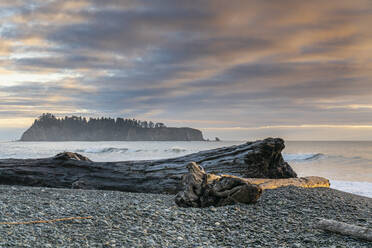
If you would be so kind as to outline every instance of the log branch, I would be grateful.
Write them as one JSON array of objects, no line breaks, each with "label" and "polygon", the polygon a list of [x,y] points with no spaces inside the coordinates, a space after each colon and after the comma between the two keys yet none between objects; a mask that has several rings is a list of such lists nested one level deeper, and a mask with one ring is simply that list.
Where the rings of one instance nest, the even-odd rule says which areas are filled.
[{"label": "log branch", "polygon": [[327,231],[337,233],[343,235],[350,236],[354,238],[361,239],[369,241],[372,241],[372,229],[344,223],[332,220],[322,219],[320,219],[317,225],[318,228]]},{"label": "log branch", "polygon": [[0,225],[21,225],[34,224],[47,223],[51,223],[64,221],[75,220],[87,219],[91,219],[94,217],[90,216],[87,216],[89,217],[72,217],[56,219],[48,220],[37,220],[33,221],[19,222],[0,222]]},{"label": "log branch", "polygon": [[244,179],[246,182],[260,186],[260,188],[264,190],[269,189],[275,189],[281,187],[289,186],[293,186],[305,188],[313,188],[324,187],[328,188],[330,187],[330,183],[328,179],[321,177],[313,176],[309,176],[307,177],[296,178],[280,179],[270,179],[250,178],[246,178]]}]

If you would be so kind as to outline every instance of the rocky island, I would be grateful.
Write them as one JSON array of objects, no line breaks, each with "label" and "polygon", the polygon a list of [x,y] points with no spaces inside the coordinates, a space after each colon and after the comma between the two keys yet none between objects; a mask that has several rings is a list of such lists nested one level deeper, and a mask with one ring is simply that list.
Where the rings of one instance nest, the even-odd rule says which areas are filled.
[{"label": "rocky island", "polygon": [[204,141],[203,135],[201,131],[196,129],[185,127],[179,128],[171,127],[167,127],[162,123],[156,123],[131,119],[127,119],[119,118],[115,119],[111,118],[89,118],[73,116],[71,117],[57,118],[51,114],[44,114],[36,119],[31,127],[23,133],[20,141]]}]

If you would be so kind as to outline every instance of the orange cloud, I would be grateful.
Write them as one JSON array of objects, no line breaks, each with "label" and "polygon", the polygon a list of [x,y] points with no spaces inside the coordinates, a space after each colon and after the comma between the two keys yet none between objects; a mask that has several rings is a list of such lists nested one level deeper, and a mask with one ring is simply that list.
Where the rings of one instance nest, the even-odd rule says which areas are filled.
[{"label": "orange cloud", "polygon": [[11,52],[11,42],[10,42],[6,40],[1,40],[0,38],[0,56],[8,56]]}]

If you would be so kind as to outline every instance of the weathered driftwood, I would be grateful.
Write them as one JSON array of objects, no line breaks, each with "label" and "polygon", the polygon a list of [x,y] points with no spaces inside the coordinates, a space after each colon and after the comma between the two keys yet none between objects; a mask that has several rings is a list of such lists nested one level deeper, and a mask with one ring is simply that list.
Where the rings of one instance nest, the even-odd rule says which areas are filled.
[{"label": "weathered driftwood", "polygon": [[332,220],[322,219],[320,219],[317,225],[317,227],[323,230],[336,233],[343,235],[350,236],[359,239],[367,240],[368,241],[372,241],[372,229],[344,223]]},{"label": "weathered driftwood", "polygon": [[307,188],[326,187],[330,187],[330,183],[328,179],[321,177],[314,176],[310,176],[308,177],[295,178],[281,179],[274,179],[252,178],[247,178],[243,180],[246,181],[246,182],[260,186],[261,190],[269,189],[273,189],[281,187],[289,186],[293,186]]},{"label": "weathered driftwood", "polygon": [[45,220],[26,221],[20,222],[0,222],[0,225],[21,225],[34,224],[47,223],[51,223],[64,221],[75,220],[90,219],[94,218],[92,216],[88,216],[86,217],[70,217],[57,219]]},{"label": "weathered driftwood", "polygon": [[193,161],[204,167],[209,173],[222,174],[228,174],[248,178],[289,178],[296,177],[296,173],[292,169],[282,158],[281,152],[284,148],[284,140],[277,138],[269,138],[261,141],[251,142],[240,145],[221,148],[200,152],[177,158],[148,161],[102,162],[93,162],[81,155],[74,153],[63,153],[51,158],[37,159],[6,159],[0,160],[0,184],[35,186],[92,189],[101,189],[136,192],[169,193],[175,194],[182,189],[181,180],[182,176],[187,173],[186,165]]},{"label": "weathered driftwood", "polygon": [[185,174],[183,178],[184,190],[179,192],[176,196],[175,201],[178,206],[185,207],[198,207],[219,206],[230,205],[237,202],[244,203],[255,203],[263,192],[259,186],[248,183],[241,178],[237,177],[232,177],[223,175],[219,176],[212,174],[207,174],[202,167],[193,162],[187,165],[189,173]]},{"label": "weathered driftwood", "polygon": [[229,175],[221,175],[209,174],[200,166],[193,162],[187,165],[189,173],[184,175],[182,181],[184,189],[176,195],[175,201],[178,206],[185,207],[200,207],[217,206],[230,205],[237,202],[244,203],[255,203],[260,196],[263,190],[268,189],[273,189],[286,186],[294,186],[307,188],[322,187],[329,187],[330,185],[329,180],[321,177],[308,177],[300,178],[278,179],[243,178]]}]

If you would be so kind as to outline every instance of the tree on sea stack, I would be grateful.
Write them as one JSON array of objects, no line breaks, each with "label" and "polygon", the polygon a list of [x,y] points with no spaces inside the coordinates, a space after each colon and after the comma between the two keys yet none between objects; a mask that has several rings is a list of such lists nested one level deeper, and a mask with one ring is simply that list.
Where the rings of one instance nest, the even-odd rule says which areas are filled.
[{"label": "tree on sea stack", "polygon": [[156,123],[145,121],[141,121],[134,119],[115,118],[117,119],[103,117],[99,118],[91,118],[87,119],[82,117],[73,116],[69,117],[59,118],[47,112],[35,120],[32,126],[23,133],[20,140],[23,141],[203,141],[204,139],[201,131],[193,128],[183,127],[184,128],[168,127],[163,123]]}]

